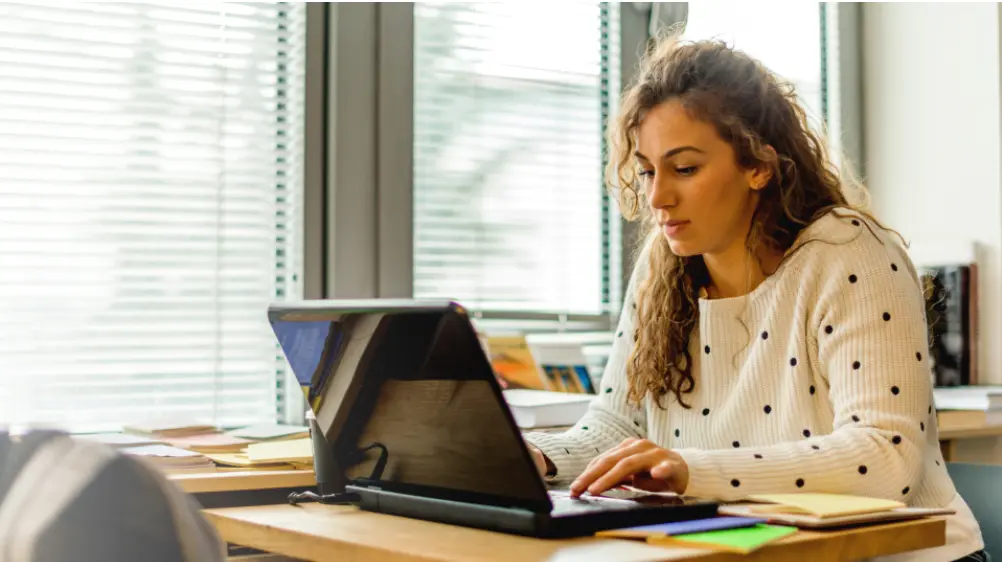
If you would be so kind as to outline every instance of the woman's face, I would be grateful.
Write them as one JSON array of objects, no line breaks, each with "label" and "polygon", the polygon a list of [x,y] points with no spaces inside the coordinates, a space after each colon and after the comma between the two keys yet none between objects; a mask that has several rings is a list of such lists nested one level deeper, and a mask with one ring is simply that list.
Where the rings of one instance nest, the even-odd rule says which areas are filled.
[{"label": "woman's face", "polygon": [[690,256],[705,254],[726,254],[744,246],[760,191],[770,178],[767,171],[740,169],[733,148],[720,137],[712,125],[692,118],[677,99],[660,104],[649,111],[640,124],[637,136],[637,157],[648,202],[655,218],[675,255]]}]

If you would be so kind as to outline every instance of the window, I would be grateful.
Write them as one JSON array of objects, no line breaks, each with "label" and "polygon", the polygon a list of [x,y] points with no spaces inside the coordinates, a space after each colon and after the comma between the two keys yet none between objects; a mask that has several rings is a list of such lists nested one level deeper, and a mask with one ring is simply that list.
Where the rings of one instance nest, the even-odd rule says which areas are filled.
[{"label": "window", "polygon": [[112,428],[155,415],[173,415],[229,425],[275,418],[277,381],[283,379],[283,364],[264,315],[269,301],[298,296],[300,210],[304,9],[301,4],[207,3],[81,3],[49,5],[27,3],[0,3],[0,266],[0,424],[46,423],[75,428]]},{"label": "window", "polygon": [[793,83],[810,119],[815,126],[824,120],[823,102],[821,12],[819,4],[810,2],[785,2],[773,4],[747,3],[689,2],[687,19],[683,36],[686,39],[719,39],[757,59],[778,75]]},{"label": "window", "polygon": [[514,314],[520,312],[607,314],[610,304],[611,210],[602,182],[603,116],[608,113],[609,93],[618,91],[610,65],[618,72],[617,8],[600,3],[418,3],[414,7],[414,295],[419,298],[455,298],[470,308]]}]

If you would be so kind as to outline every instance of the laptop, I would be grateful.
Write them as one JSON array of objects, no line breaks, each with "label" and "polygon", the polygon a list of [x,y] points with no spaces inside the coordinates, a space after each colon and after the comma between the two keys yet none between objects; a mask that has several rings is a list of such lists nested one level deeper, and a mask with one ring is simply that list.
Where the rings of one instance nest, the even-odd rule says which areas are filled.
[{"label": "laptop", "polygon": [[344,476],[345,490],[358,495],[361,509],[365,510],[536,537],[586,536],[601,530],[717,516],[716,501],[646,495],[642,498],[590,496],[572,498],[563,490],[549,490],[536,469],[467,312],[458,303],[403,300],[315,301],[272,304],[268,313],[271,326]]}]

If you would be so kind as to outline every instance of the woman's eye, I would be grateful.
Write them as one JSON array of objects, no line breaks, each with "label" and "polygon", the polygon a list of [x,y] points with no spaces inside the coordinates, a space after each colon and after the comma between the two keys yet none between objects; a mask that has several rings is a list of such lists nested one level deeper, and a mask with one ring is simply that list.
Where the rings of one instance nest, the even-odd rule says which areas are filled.
[{"label": "woman's eye", "polygon": [[690,176],[694,174],[697,170],[697,166],[686,166],[684,167],[677,167],[676,170],[677,173],[682,176]]},{"label": "woman's eye", "polygon": [[654,176],[654,170],[639,170],[638,175],[642,178],[646,179],[651,178]]}]

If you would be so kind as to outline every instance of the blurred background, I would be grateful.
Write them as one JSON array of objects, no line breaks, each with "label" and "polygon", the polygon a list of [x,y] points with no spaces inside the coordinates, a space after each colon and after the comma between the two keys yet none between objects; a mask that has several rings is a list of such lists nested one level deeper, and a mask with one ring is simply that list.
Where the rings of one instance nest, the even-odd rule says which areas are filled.
[{"label": "blurred background", "polygon": [[[630,270],[637,227],[623,222],[602,184],[605,126],[650,34],[673,25],[691,39],[719,38],[745,51],[794,84],[816,130],[827,132],[835,160],[865,178],[874,213],[909,239],[915,262],[939,275],[939,312],[952,323],[942,334],[941,367],[967,362],[948,384],[1002,384],[1002,177],[1001,11],[997,4],[750,2],[394,3],[0,3],[0,424],[57,426],[80,431],[103,431],[169,414],[227,426],[276,421],[301,424],[305,405],[264,316],[269,302],[307,298],[404,297],[456,299],[472,310],[482,333],[526,336],[535,347],[574,345],[598,380]],[[994,437],[971,440],[968,455],[986,459],[998,453]]]}]

